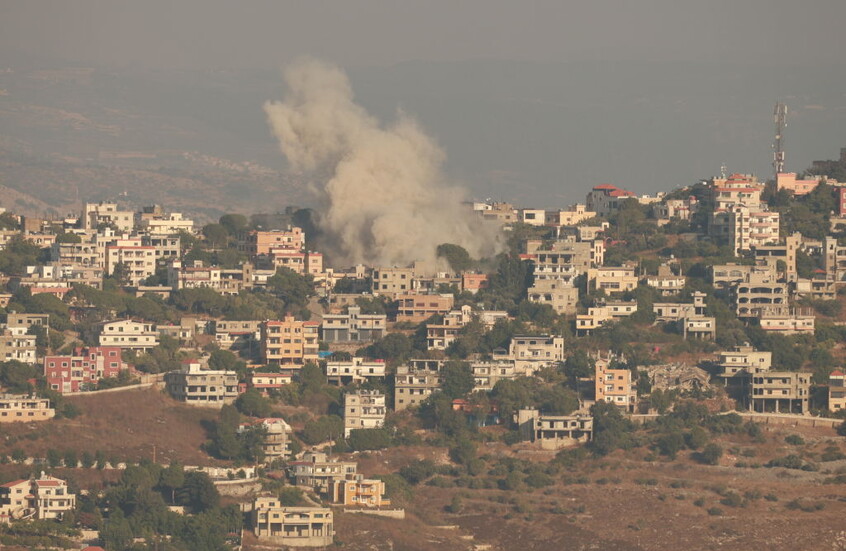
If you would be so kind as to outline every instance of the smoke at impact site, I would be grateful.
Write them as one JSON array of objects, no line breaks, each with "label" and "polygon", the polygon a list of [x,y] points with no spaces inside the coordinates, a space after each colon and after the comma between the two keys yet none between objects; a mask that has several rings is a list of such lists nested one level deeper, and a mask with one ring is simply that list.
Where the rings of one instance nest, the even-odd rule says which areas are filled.
[{"label": "smoke at impact site", "polygon": [[447,183],[441,168],[445,158],[443,151],[424,133],[413,119],[401,112],[391,124],[383,125],[355,102],[349,79],[338,67],[315,60],[301,60],[286,68],[285,79],[288,90],[283,102],[266,102],[264,106],[272,130],[292,169],[308,174],[319,184],[313,187],[318,196],[319,227],[323,235],[322,244],[335,266],[347,266],[360,263],[376,266],[405,266],[415,262],[427,272],[445,266],[435,257],[438,244],[451,243],[462,246],[475,258],[490,257],[500,249],[496,228],[473,214],[462,203],[467,197],[465,190]]}]

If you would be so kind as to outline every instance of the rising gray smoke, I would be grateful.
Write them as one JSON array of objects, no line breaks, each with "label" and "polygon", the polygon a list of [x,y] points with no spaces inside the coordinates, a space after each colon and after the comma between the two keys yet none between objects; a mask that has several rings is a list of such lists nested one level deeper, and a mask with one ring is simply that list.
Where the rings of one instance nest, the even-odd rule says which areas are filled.
[{"label": "rising gray smoke", "polygon": [[429,273],[439,266],[435,250],[440,243],[460,244],[475,258],[491,256],[499,250],[496,228],[482,221],[461,203],[465,198],[464,190],[446,184],[441,171],[444,154],[413,120],[401,113],[393,124],[384,127],[353,101],[351,86],[345,74],[337,67],[313,60],[302,60],[289,67],[284,74],[289,91],[283,102],[267,102],[264,107],[274,134],[293,169],[310,173],[326,184],[316,186],[320,205],[320,229],[327,237],[324,244],[335,265],[344,266],[360,263],[376,266],[406,266],[416,261]]}]

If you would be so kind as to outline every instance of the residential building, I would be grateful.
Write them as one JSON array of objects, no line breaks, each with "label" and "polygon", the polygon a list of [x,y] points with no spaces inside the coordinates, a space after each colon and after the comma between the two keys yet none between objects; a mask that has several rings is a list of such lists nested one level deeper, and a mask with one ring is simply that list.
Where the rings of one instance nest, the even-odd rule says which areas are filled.
[{"label": "residential building", "polygon": [[395,393],[394,411],[400,411],[419,404],[435,391],[439,389],[442,381],[441,376],[441,370],[443,366],[443,360],[410,360],[407,364],[398,366],[395,376]]},{"label": "residential building", "polygon": [[305,452],[302,460],[293,462],[289,465],[289,473],[295,485],[309,487],[321,494],[329,494],[334,482],[345,480],[349,477],[357,475],[357,463],[353,461],[341,461],[328,459],[326,453],[314,452]]},{"label": "residential building", "polygon": [[284,230],[279,230],[263,231],[255,230],[247,232],[240,237],[238,245],[239,250],[251,256],[264,255],[269,254],[272,249],[285,249],[295,251],[302,251],[305,247],[305,235],[301,228],[294,226],[290,226]]},{"label": "residential building", "polygon": [[243,433],[252,429],[255,427],[259,427],[265,431],[264,441],[262,446],[264,455],[264,463],[267,464],[279,459],[288,459],[291,455],[291,441],[293,433],[292,429],[288,423],[282,418],[263,418],[248,421],[239,425],[238,432]]},{"label": "residential building", "polygon": [[465,272],[461,274],[461,290],[476,294],[479,290],[488,288],[489,284],[489,278],[488,274],[484,274]]},{"label": "residential building", "polygon": [[504,311],[474,311],[470,305],[464,305],[459,309],[450,311],[444,315],[442,323],[427,324],[427,345],[429,350],[446,350],[456,339],[461,329],[476,319],[487,329],[492,328],[499,319],[508,320],[508,313]]},{"label": "residential building", "polygon": [[481,215],[483,219],[497,222],[504,225],[508,225],[517,222],[517,212],[511,204],[503,202],[488,202],[486,203],[475,203],[473,206],[474,211]]},{"label": "residential building", "polygon": [[837,285],[843,285],[846,280],[846,246],[839,245],[837,237],[828,236],[823,239],[823,254],[824,268],[828,277],[832,278]]},{"label": "residential building", "polygon": [[732,350],[719,352],[717,364],[720,369],[720,377],[727,378],[744,377],[748,377],[756,372],[769,371],[772,365],[772,352],[768,351],[759,351],[747,344],[735,346]]},{"label": "residential building", "polygon": [[69,492],[67,484],[64,480],[46,475],[42,472],[40,478],[28,480],[18,480],[0,485],[0,523],[16,520],[61,520],[66,512],[73,511],[76,505],[76,495]]},{"label": "residential building", "polygon": [[232,269],[205,266],[203,262],[199,260],[194,261],[190,266],[184,266],[180,260],[171,260],[168,264],[168,285],[174,290],[208,287],[222,294],[235,295],[246,289],[253,288],[254,265],[245,262],[240,268]]},{"label": "residential building", "polygon": [[100,347],[116,347],[127,350],[144,351],[159,346],[159,334],[151,323],[128,320],[120,320],[118,321],[104,322],[98,325],[98,339]]},{"label": "residential building", "polygon": [[181,369],[166,373],[164,378],[167,391],[174,399],[185,402],[191,405],[217,407],[233,403],[239,394],[238,377],[235,372],[229,371],[203,369],[200,362],[190,360],[183,363]]},{"label": "residential building", "polygon": [[752,318],[760,316],[762,309],[773,306],[786,306],[788,302],[788,288],[786,283],[777,281],[776,272],[768,267],[755,267],[742,282],[735,286],[733,294],[736,306],[736,315],[741,318]]},{"label": "residential building", "polygon": [[715,317],[699,316],[685,318],[681,320],[682,328],[682,333],[685,339],[692,338],[703,340],[712,340],[716,338],[716,321]]},{"label": "residential building", "polygon": [[763,269],[758,266],[729,263],[725,265],[712,265],[709,270],[711,282],[716,289],[729,289],[742,282],[747,280],[749,276],[753,271]]},{"label": "residential building", "polygon": [[838,369],[831,372],[829,376],[828,409],[833,412],[837,412],[846,409],[846,374],[842,371]]},{"label": "residential building", "polygon": [[617,368],[612,368],[612,357],[606,358],[600,357],[595,360],[595,402],[603,401],[612,403],[628,411],[633,412],[637,401],[637,394],[635,385],[632,379],[631,371],[627,367]]},{"label": "residential building", "polygon": [[587,210],[595,212],[598,216],[608,216],[616,212],[619,208],[619,203],[624,200],[630,198],[636,198],[636,194],[630,191],[624,190],[610,184],[603,184],[594,187],[587,195],[586,200],[586,206]]},{"label": "residential building", "polygon": [[530,302],[538,304],[547,304],[551,306],[557,314],[562,314],[571,315],[577,312],[579,297],[579,292],[572,282],[556,279],[543,279],[535,278],[532,286],[528,289],[527,296]]},{"label": "residential building", "polygon": [[84,207],[82,219],[83,229],[88,230],[95,230],[104,225],[114,226],[119,232],[131,232],[134,225],[134,213],[130,211],[119,211],[116,203],[99,202],[101,203],[86,203]]},{"label": "residential building", "polygon": [[553,366],[564,360],[564,337],[553,335],[541,335],[533,336],[515,335],[512,339],[509,346],[509,357],[515,361],[515,369],[519,374],[529,375],[533,374],[538,370],[549,366]]},{"label": "residential building", "polygon": [[587,314],[580,314],[576,316],[576,326],[577,334],[582,335],[588,335],[594,330],[606,324],[632,315],[637,312],[637,301],[606,301],[600,303],[595,307],[588,308]]},{"label": "residential building", "polygon": [[806,414],[809,410],[809,404],[811,380],[811,373],[772,371],[760,371],[752,374],[749,397],[751,410],[758,412],[793,413]]},{"label": "residential building", "polygon": [[0,333],[0,362],[15,360],[26,363],[33,364],[36,362],[36,336],[28,334],[15,334],[11,331],[4,328]]},{"label": "residential building", "polygon": [[295,547],[326,547],[333,544],[334,538],[333,512],[330,508],[310,507],[284,507],[276,497],[257,497],[253,506],[252,519],[254,535],[262,542],[268,542],[275,545]]},{"label": "residential building", "polygon": [[331,486],[330,495],[332,501],[346,506],[357,506],[373,508],[387,507],[392,503],[385,495],[386,491],[385,482],[377,479],[366,479],[361,475],[355,475],[343,480],[334,480]]},{"label": "residential building", "polygon": [[735,254],[739,254],[740,251],[748,251],[761,246],[777,244],[779,240],[780,216],[778,212],[771,212],[763,208],[751,208],[742,204],[728,206],[725,210],[718,210],[713,213],[709,227],[709,234],[732,247]]},{"label": "residential building", "polygon": [[256,371],[249,374],[249,386],[258,390],[263,393],[267,393],[268,390],[277,390],[282,388],[287,385],[291,384],[293,380],[293,376],[290,372],[280,373],[269,373]]},{"label": "residential building", "polygon": [[452,309],[455,297],[451,294],[405,294],[396,296],[398,306],[396,322],[404,322],[419,323],[426,320],[433,315],[443,315],[447,313]]},{"label": "residential building", "polygon": [[686,221],[690,219],[691,215],[698,210],[699,204],[695,196],[690,196],[686,199],[668,199],[663,202],[657,203],[653,205],[653,213],[660,226],[674,219]]},{"label": "residential building", "polygon": [[767,307],[762,309],[758,317],[760,326],[762,330],[769,332],[784,334],[813,334],[815,331],[815,316],[811,308]]},{"label": "residential building", "polygon": [[543,226],[547,224],[546,211],[543,209],[533,209],[525,208],[518,210],[519,221],[522,223],[535,226]]},{"label": "residential building", "polygon": [[819,185],[820,181],[825,180],[825,177],[815,176],[803,179],[798,178],[796,172],[784,173],[779,172],[776,176],[776,186],[778,191],[785,189],[791,192],[795,196],[799,196],[806,195],[815,189]]},{"label": "residential building", "polygon": [[682,291],[686,284],[686,277],[681,274],[677,275],[673,273],[672,268],[669,264],[665,263],[659,266],[657,275],[650,275],[646,276],[645,281],[646,285],[656,289],[663,296],[674,295]]},{"label": "residential building", "polygon": [[126,283],[131,286],[137,286],[144,280],[155,274],[156,270],[156,249],[151,246],[143,246],[140,238],[132,238],[128,239],[116,239],[105,246],[105,273],[110,276],[115,274],[119,266],[123,266],[123,274],[126,279]]},{"label": "residential building", "polygon": [[[798,231],[784,239],[784,244],[772,245],[762,245],[755,247],[754,251],[756,263],[763,263],[770,267],[773,272],[784,272],[784,276],[787,282],[796,282],[798,278],[796,261],[798,252],[802,244],[802,235]],[[779,269],[779,263],[783,263],[784,269]]]},{"label": "residential building", "polygon": [[588,270],[587,274],[589,290],[603,290],[608,294],[622,293],[634,290],[638,285],[639,279],[636,273],[636,267],[633,265],[618,267],[599,267]]},{"label": "residential building", "polygon": [[55,409],[51,407],[49,399],[32,396],[6,394],[0,396],[0,423],[15,422],[23,422],[42,421],[50,419],[55,416]]},{"label": "residential building", "polygon": [[326,364],[326,370],[327,380],[330,384],[345,385],[352,383],[362,383],[369,380],[384,379],[386,371],[386,365],[384,360],[380,360],[368,361],[360,357],[354,357],[349,361],[328,361]]},{"label": "residential building", "polygon": [[45,333],[49,333],[49,314],[19,313],[11,312],[6,315],[6,322],[5,326],[14,336],[27,335],[32,327],[39,327],[43,329]]},{"label": "residential building", "polygon": [[385,267],[374,268],[372,275],[372,291],[374,295],[407,295],[416,289],[414,281],[415,273],[413,268]]},{"label": "residential building", "polygon": [[150,235],[165,236],[169,236],[184,232],[190,234],[194,233],[194,221],[184,217],[182,213],[175,212],[171,213],[165,213],[162,207],[158,205],[151,206],[143,207],[141,211],[136,214],[135,224],[139,231]]},{"label": "residential building", "polygon": [[261,327],[262,321],[256,320],[242,320],[238,321],[230,320],[217,320],[213,322],[215,341],[220,349],[235,351],[249,349],[254,346],[258,349],[259,343],[261,336]]},{"label": "residential building", "polygon": [[596,217],[597,213],[587,208],[585,204],[575,204],[570,206],[565,210],[558,210],[547,213],[547,224],[554,226],[574,226],[586,220]]},{"label": "residential building", "polygon": [[387,314],[362,314],[359,306],[349,306],[347,314],[327,314],[323,316],[321,327],[322,340],[326,342],[364,342],[378,340],[386,335]]},{"label": "residential building", "polygon": [[482,361],[471,362],[471,369],[473,373],[475,385],[473,390],[480,391],[491,391],[500,380],[515,379],[518,375],[515,369],[515,360],[507,359],[502,360]]},{"label": "residential building", "polygon": [[43,361],[44,374],[49,388],[62,394],[76,392],[93,389],[101,379],[115,377],[119,375],[121,371],[128,369],[128,365],[121,360],[121,347],[88,347],[75,349],[73,354],[68,356],[46,356]]},{"label": "residential building", "polygon": [[361,390],[350,391],[344,394],[344,435],[347,439],[354,429],[368,429],[379,428],[383,426],[386,412],[386,405],[385,396],[381,391],[359,389]]},{"label": "residential building", "polygon": [[144,235],[141,239],[141,244],[146,247],[153,247],[155,260],[165,262],[173,259],[177,259],[181,257],[181,241],[180,237],[154,234],[155,235]]},{"label": "residential building", "polygon": [[261,348],[264,363],[276,363],[285,367],[295,366],[300,367],[310,361],[318,361],[318,341],[319,323],[315,322],[297,320],[292,316],[288,315],[282,321],[265,321],[261,326]]},{"label": "residential building", "polygon": [[542,414],[536,409],[520,409],[516,415],[518,429],[524,441],[538,442],[543,449],[555,450],[587,442],[591,439],[593,430],[593,418],[590,414],[579,413],[568,415],[556,415]]}]

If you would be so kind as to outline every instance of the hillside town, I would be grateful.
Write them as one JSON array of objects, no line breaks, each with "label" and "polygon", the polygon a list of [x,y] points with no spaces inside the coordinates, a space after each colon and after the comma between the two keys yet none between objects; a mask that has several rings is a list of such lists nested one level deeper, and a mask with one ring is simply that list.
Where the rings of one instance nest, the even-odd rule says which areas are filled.
[{"label": "hillside town", "polygon": [[[318,212],[295,207],[273,214],[229,214],[203,225],[161,205],[131,207],[120,202],[90,202],[62,219],[37,218],[2,209],[0,220],[0,301],[3,321],[0,342],[0,476],[0,544],[41,547],[90,544],[89,549],[259,549],[270,547],[326,547],[351,538],[347,517],[365,514],[408,524],[418,505],[411,495],[424,486],[523,493],[546,488],[579,465],[600,464],[614,478],[606,459],[640,453],[646,463],[672,462],[684,454],[709,469],[745,468],[771,426],[810,427],[826,432],[827,452],[773,457],[763,466],[808,473],[846,457],[846,347],[846,147],[837,161],[817,161],[804,174],[777,172],[766,181],[751,174],[726,172],[697,183],[645,196],[608,183],[588,188],[584,202],[552,210],[491,201],[464,203],[462,214],[497,227],[499,248],[475,259],[458,242],[437,245],[437,264],[335,266],[326,249]],[[110,400],[132,408],[139,396],[156,396],[194,426],[202,442],[184,458],[157,436],[143,443],[144,453],[94,438],[79,440]],[[163,420],[101,419],[132,435],[142,424],[161,422],[160,431],[177,430]],[[441,513],[456,516],[476,507],[456,492]],[[758,498],[724,488],[720,503],[729,508]],[[743,450],[726,447],[726,434],[747,437]],[[833,483],[844,483],[843,467],[831,471]],[[406,453],[398,463],[372,459]],[[796,499],[796,509],[820,504]]]}]

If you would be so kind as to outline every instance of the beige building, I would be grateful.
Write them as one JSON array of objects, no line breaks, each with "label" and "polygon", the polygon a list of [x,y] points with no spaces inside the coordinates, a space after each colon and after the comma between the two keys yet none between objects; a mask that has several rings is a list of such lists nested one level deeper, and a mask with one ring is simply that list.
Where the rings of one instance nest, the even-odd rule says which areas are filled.
[{"label": "beige building", "polygon": [[744,377],[751,376],[752,373],[770,370],[772,363],[772,352],[768,351],[759,351],[747,344],[737,346],[728,351],[723,351],[718,354],[717,364],[720,369],[720,376],[725,378]]},{"label": "beige building", "polygon": [[308,507],[284,507],[277,498],[269,497],[257,497],[254,503],[252,516],[254,533],[261,542],[268,542],[275,545],[295,547],[326,547],[333,544],[334,538],[333,512],[330,508]]},{"label": "beige building", "polygon": [[598,306],[588,308],[587,314],[580,314],[576,316],[576,330],[578,335],[588,335],[593,331],[608,323],[630,316],[637,312],[637,301],[608,301]]},{"label": "beige building", "polygon": [[385,482],[377,479],[365,479],[361,474],[342,480],[333,481],[330,491],[331,500],[344,506],[378,508],[390,506],[391,502],[385,497],[386,489]]},{"label": "beige building", "polygon": [[180,370],[167,372],[164,378],[167,392],[175,399],[193,405],[201,406],[220,407],[224,405],[234,403],[239,393],[237,373],[228,371],[203,369],[200,363],[195,361],[186,361]]},{"label": "beige building", "polygon": [[262,322],[258,320],[242,320],[238,321],[230,320],[217,320],[213,322],[215,341],[219,348],[226,350],[238,350],[247,349],[252,345],[258,346],[260,339]]},{"label": "beige building", "polygon": [[101,203],[86,203],[84,209],[82,219],[83,229],[88,230],[93,230],[104,224],[113,225],[121,232],[132,232],[134,225],[134,213],[130,211],[119,211],[116,203],[99,202]]},{"label": "beige building", "polygon": [[98,338],[100,346],[113,346],[128,350],[143,351],[156,347],[159,343],[159,334],[151,323],[128,320],[104,322],[98,326],[99,334]]},{"label": "beige building", "polygon": [[4,328],[0,333],[0,361],[4,362],[11,360],[15,360],[31,364],[36,363],[36,336],[28,334],[16,334],[12,331]]},{"label": "beige building", "polygon": [[396,298],[398,306],[396,322],[404,322],[419,323],[426,320],[433,315],[443,315],[447,313],[452,309],[455,297],[451,294],[409,294],[405,295],[398,295]]},{"label": "beige building", "polygon": [[621,368],[615,369],[611,368],[611,358],[598,357],[595,362],[596,373],[595,378],[595,402],[603,401],[612,403],[628,411],[633,412],[637,401],[637,395],[631,372],[628,368]]},{"label": "beige building", "polygon": [[371,380],[375,380],[384,379],[386,371],[386,365],[384,360],[367,361],[363,358],[358,357],[354,357],[349,361],[327,361],[326,366],[327,381],[331,384],[344,385],[352,383],[361,383]]},{"label": "beige building", "polygon": [[105,263],[104,267],[106,275],[112,276],[120,265],[124,266],[129,285],[137,286],[144,280],[155,274],[156,268],[156,249],[151,246],[143,246],[141,238],[116,238],[105,246]]},{"label": "beige building", "polygon": [[564,210],[552,211],[547,214],[547,218],[548,224],[555,226],[574,226],[586,220],[596,217],[597,213],[587,209],[586,204],[573,204]]},{"label": "beige building", "polygon": [[293,431],[289,424],[283,418],[263,418],[240,424],[237,432],[242,433],[247,431],[254,427],[259,426],[265,430],[266,434],[263,446],[265,464],[269,464],[278,459],[288,459],[291,455],[291,442]]},{"label": "beige building", "polygon": [[323,316],[321,327],[322,340],[329,342],[364,342],[378,340],[385,336],[386,332],[387,318],[386,314],[362,314],[359,306],[349,306],[347,314],[327,314]]},{"label": "beige building", "polygon": [[7,395],[0,395],[0,423],[17,422],[28,422],[49,420],[55,416],[55,410],[51,407],[49,399],[45,398],[38,398],[33,396],[5,394]]},{"label": "beige building", "polygon": [[843,371],[835,370],[829,376],[828,409],[833,412],[837,412],[846,409],[846,375]]},{"label": "beige building", "polygon": [[439,389],[442,381],[441,376],[443,365],[443,360],[410,360],[407,364],[398,366],[395,375],[395,395],[394,410],[399,411],[418,405],[434,392]]},{"label": "beige building", "polygon": [[593,417],[588,414],[556,415],[541,414],[537,409],[520,409],[516,415],[517,424],[523,440],[539,443],[543,449],[556,450],[587,442],[591,439],[593,428]]},{"label": "beige building", "polygon": [[784,334],[813,334],[815,331],[815,316],[811,308],[767,307],[762,309],[758,317],[761,329],[768,332]]},{"label": "beige building", "polygon": [[471,363],[471,369],[473,373],[475,385],[473,390],[480,391],[491,391],[500,380],[515,379],[518,375],[515,368],[514,360],[504,360],[480,361]]},{"label": "beige building", "polygon": [[533,285],[528,290],[527,296],[530,302],[538,304],[547,304],[551,306],[557,314],[566,314],[571,315],[576,313],[578,307],[579,295],[578,289],[573,285],[572,281],[568,281],[556,279],[539,279],[535,278]]},{"label": "beige building", "polygon": [[670,265],[666,264],[662,264],[658,269],[658,274],[646,276],[645,281],[646,285],[655,289],[663,296],[674,295],[682,291],[686,284],[686,277],[682,275],[677,275],[673,273]]},{"label": "beige building", "polygon": [[809,409],[811,374],[807,373],[791,372],[763,371],[752,373],[749,398],[751,410],[758,412],[793,413],[807,414]]},{"label": "beige building", "polygon": [[407,295],[416,289],[414,281],[415,273],[413,268],[409,268],[387,267],[388,268],[374,268],[372,275],[372,291],[374,295]]},{"label": "beige building", "polygon": [[357,463],[353,461],[341,461],[328,459],[326,453],[314,452],[306,452],[301,460],[290,463],[289,474],[297,486],[303,486],[313,488],[318,494],[329,495],[334,482],[346,480],[350,477],[355,477],[357,473]]},{"label": "beige building", "polygon": [[775,271],[764,267],[754,267],[743,281],[736,285],[733,295],[735,300],[737,317],[748,318],[760,317],[762,311],[773,306],[780,307],[788,305],[788,287],[786,283],[779,282]]},{"label": "beige building", "polygon": [[359,390],[344,393],[344,437],[349,438],[352,430],[381,428],[384,424],[386,409],[386,397],[382,392],[374,390]]},{"label": "beige building", "polygon": [[46,475],[42,472],[39,478],[31,480],[18,480],[0,485],[0,523],[18,520],[59,520],[63,518],[65,513],[74,510],[76,503],[76,495],[69,492],[66,481]]},{"label": "beige building", "polygon": [[289,315],[283,321],[266,321],[261,326],[261,343],[262,355],[265,363],[275,363],[288,367],[293,366],[300,367],[310,361],[318,361],[318,342],[319,322],[300,321]]},{"label": "beige building", "polygon": [[620,267],[601,267],[588,270],[587,274],[589,290],[603,290],[608,294],[622,293],[634,290],[638,284],[638,279],[635,266],[624,266]]},{"label": "beige building", "polygon": [[285,230],[281,230],[261,231],[255,230],[247,232],[240,237],[238,246],[239,250],[253,257],[259,255],[265,255],[270,253],[273,248],[279,250],[284,249],[296,251],[302,251],[305,247],[305,235],[301,228],[294,226],[290,226]]},{"label": "beige building", "polygon": [[509,348],[509,357],[515,362],[515,370],[521,374],[530,375],[545,367],[552,366],[564,360],[564,337],[553,335],[526,336],[516,335],[512,338]]}]

